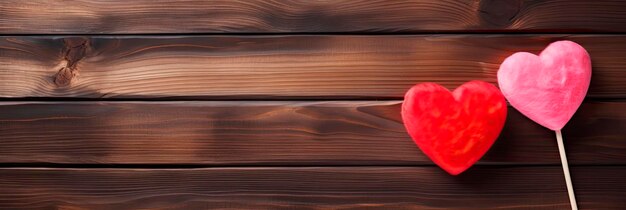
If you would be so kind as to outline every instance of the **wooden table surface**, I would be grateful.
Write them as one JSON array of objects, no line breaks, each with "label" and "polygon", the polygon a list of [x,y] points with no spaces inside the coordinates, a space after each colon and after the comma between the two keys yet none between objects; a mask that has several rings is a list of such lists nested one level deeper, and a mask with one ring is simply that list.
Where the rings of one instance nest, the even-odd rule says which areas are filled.
[{"label": "wooden table surface", "polygon": [[540,52],[547,44],[559,40],[572,40],[586,47],[593,60],[593,76],[587,99],[563,131],[579,208],[584,209],[626,209],[626,0],[468,0],[177,0],[173,1],[5,0],[0,2],[0,209],[438,209],[570,209],[554,133],[530,121],[510,106],[504,130],[490,151],[473,168],[458,176],[450,176],[437,167],[415,146],[404,130],[399,112],[403,93],[417,82],[437,82],[451,89],[469,80],[482,80],[496,84],[496,73],[502,60],[516,51]]}]

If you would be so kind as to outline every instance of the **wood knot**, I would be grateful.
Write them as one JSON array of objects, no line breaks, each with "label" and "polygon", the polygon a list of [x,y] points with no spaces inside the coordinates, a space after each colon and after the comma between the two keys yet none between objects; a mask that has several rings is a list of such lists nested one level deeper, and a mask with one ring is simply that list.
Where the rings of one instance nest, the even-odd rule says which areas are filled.
[{"label": "wood knot", "polygon": [[76,75],[73,74],[75,74],[71,69],[66,67],[62,67],[58,72],[55,77],[55,83],[59,86],[66,86],[70,84],[71,79]]},{"label": "wood knot", "polygon": [[522,4],[522,0],[480,0],[478,7],[479,17],[482,24],[500,27],[505,27],[511,25],[513,22],[515,17],[519,12],[521,8]]},{"label": "wood knot", "polygon": [[63,59],[66,66],[60,68],[55,77],[54,81],[57,86],[65,86],[69,85],[74,78],[78,75],[78,62],[84,58],[89,47],[89,39],[82,37],[73,37],[64,39]]}]

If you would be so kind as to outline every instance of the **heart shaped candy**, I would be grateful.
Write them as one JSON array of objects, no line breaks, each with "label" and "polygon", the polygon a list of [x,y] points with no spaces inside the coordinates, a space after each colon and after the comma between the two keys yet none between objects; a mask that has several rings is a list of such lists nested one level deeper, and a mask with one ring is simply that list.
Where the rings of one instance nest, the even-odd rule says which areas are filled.
[{"label": "heart shaped candy", "polygon": [[502,129],[506,119],[507,105],[501,92],[494,85],[480,81],[472,81],[462,85],[452,92],[436,83],[424,83],[413,86],[406,94],[401,112],[404,125],[415,143],[433,162],[452,175],[456,175],[466,170],[481,158],[495,141]]},{"label": "heart shaped candy", "polygon": [[500,88],[509,103],[527,117],[541,125],[552,130],[561,130],[574,114],[584,99],[588,89],[591,77],[591,61],[589,55],[583,47],[571,41],[558,41],[551,44],[542,51],[539,56],[525,52],[519,52],[512,55],[501,64],[497,75]]}]

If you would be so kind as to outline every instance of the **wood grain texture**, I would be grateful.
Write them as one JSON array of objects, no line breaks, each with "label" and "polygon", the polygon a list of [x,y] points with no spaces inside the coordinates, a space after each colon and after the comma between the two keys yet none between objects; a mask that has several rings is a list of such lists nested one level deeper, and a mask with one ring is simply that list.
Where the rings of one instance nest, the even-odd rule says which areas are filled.
[{"label": "wood grain texture", "polygon": [[498,66],[508,56],[517,51],[539,52],[551,42],[564,39],[575,41],[586,47],[590,53],[593,61],[593,75],[588,97],[593,98],[626,98],[626,35],[542,35],[538,36],[476,35],[432,35],[428,36],[199,36],[179,36],[67,37],[5,37],[0,40],[0,97],[49,97],[122,98],[189,97],[208,99],[295,98],[319,99],[392,98],[398,99],[414,84],[427,81],[440,83],[449,88],[454,88],[468,80],[482,80],[495,83]]},{"label": "wood grain texture", "polygon": [[[0,208],[9,209],[224,209],[443,209],[568,209],[569,205],[561,168],[557,166],[547,167],[475,167],[457,177],[451,176],[435,167],[349,167],[327,168],[323,167],[283,168],[227,168],[193,169],[42,169],[18,168],[0,169]],[[581,209],[619,209],[625,205],[626,185],[622,178],[626,176],[626,167],[572,167],[573,181]]]},{"label": "wood grain texture", "polygon": [[[196,164],[219,165],[432,165],[431,161],[421,153],[405,132],[400,116],[400,101],[265,102],[235,101],[231,102],[32,102],[19,103],[7,102],[0,103],[0,163],[108,164]],[[626,102],[595,102],[585,103],[563,131],[570,164],[626,164],[626,140]],[[499,139],[479,164],[560,164],[554,133],[532,122],[511,108],[505,127]]]},{"label": "wood grain texture", "polygon": [[619,0],[588,1],[584,0],[555,0],[551,1],[529,0],[512,0],[508,1],[488,0],[467,1],[445,0],[329,0],[319,1],[297,0],[210,0],[206,1],[196,0],[159,1],[145,0],[126,1],[120,0],[105,1],[87,0],[58,1],[42,0],[27,1],[15,0],[5,0],[0,2],[0,33],[9,34],[42,34],[53,33],[57,34],[88,33],[94,34],[111,33],[125,34],[130,33],[235,33],[326,32],[428,32],[451,31],[491,31],[505,32],[514,31],[549,32],[626,32],[626,2]]}]

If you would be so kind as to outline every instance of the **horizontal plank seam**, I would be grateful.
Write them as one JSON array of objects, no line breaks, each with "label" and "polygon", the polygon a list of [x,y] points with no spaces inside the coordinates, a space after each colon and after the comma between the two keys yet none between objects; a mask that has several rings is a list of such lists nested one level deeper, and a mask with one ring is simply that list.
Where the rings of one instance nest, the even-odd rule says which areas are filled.
[{"label": "horizontal plank seam", "polygon": [[[304,164],[287,164],[283,165],[273,164],[103,164],[72,164],[50,163],[0,163],[0,169],[23,168],[72,168],[95,169],[104,169],[108,168],[115,169],[187,169],[218,168],[321,168],[354,168],[377,167],[437,167],[436,165],[430,164],[376,164],[372,165],[340,164],[334,165]],[[477,163],[474,167],[561,167],[561,164],[556,164],[516,163]],[[583,164],[570,164],[570,167],[621,167],[626,166],[626,164],[590,163],[585,163]]]},{"label": "horizontal plank seam", "polygon": [[217,32],[203,33],[105,33],[107,34],[101,33],[0,33],[0,37],[5,36],[18,36],[22,37],[39,36],[88,36],[97,37],[120,36],[287,36],[301,36],[320,35],[341,36],[345,35],[386,36],[422,35],[570,35],[626,35],[626,32],[593,32],[565,31],[561,30],[557,31],[543,31],[539,32],[531,30],[503,31],[473,31],[453,30],[451,31],[425,31],[413,32],[409,31],[389,32],[265,32],[248,32],[250,33],[243,32],[237,33],[227,32],[221,33]]},{"label": "horizontal plank seam", "polygon": [[[274,101],[279,102],[283,101],[288,102],[296,102],[300,101],[305,102],[343,101],[358,101],[362,102],[373,101],[382,101],[386,102],[393,101],[402,101],[403,97],[374,97],[370,98],[356,97],[357,98],[348,97],[344,98],[340,97],[275,97],[264,98],[262,97],[244,98],[246,97],[238,98],[232,98],[228,97],[209,97],[205,98],[201,97],[196,98],[190,97],[184,97],[144,98],[76,98],[66,97],[62,98],[48,97],[24,98],[0,98],[0,103],[5,102],[19,103],[22,102],[145,102],[149,101],[164,102],[213,102],[220,101],[227,102],[231,101],[244,102],[248,101],[253,102],[267,101],[272,102]],[[622,98],[589,97],[588,97],[583,102],[626,102],[626,97]]]},{"label": "horizontal plank seam", "polygon": [[118,101],[123,102],[159,101],[169,102],[170,101],[182,102],[189,101],[264,101],[394,101],[403,100],[403,98],[395,97],[381,97],[367,98],[355,97],[357,98],[349,97],[272,97],[265,98],[261,97],[254,97],[248,98],[244,97],[230,98],[233,96],[217,97],[212,96],[208,97],[200,96],[195,98],[192,96],[188,97],[182,96],[184,97],[142,98],[141,97],[135,98],[79,98],[65,97],[61,98],[51,97],[21,98],[0,98],[0,102],[55,102],[72,101],[97,102],[101,101],[110,102],[114,102]]}]

